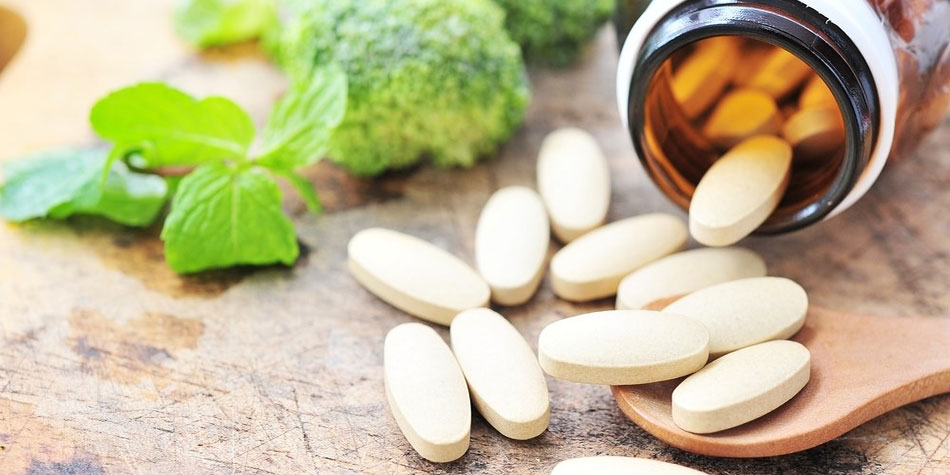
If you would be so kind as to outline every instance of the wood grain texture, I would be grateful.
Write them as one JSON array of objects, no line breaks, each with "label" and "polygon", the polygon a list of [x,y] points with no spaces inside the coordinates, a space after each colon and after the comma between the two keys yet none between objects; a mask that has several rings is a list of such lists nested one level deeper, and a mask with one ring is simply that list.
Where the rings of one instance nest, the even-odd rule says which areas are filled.
[{"label": "wood grain texture", "polygon": [[[465,171],[423,168],[370,181],[356,180],[325,162],[304,173],[320,188],[330,213],[312,217],[290,192],[285,201],[306,252],[294,268],[240,269],[192,277],[177,277],[164,265],[157,228],[133,231],[90,218],[0,226],[0,473],[404,473],[546,473],[560,459],[603,454],[651,457],[695,467],[712,474],[873,473],[941,474],[950,469],[950,397],[940,396],[893,411],[823,446],[791,456],[757,460],[716,459],[689,454],[661,443],[623,417],[608,388],[551,380],[551,428],[538,439],[521,443],[505,439],[475,416],[469,453],[453,464],[433,466],[410,449],[386,408],[382,379],[382,341],[389,328],[414,319],[369,295],[346,272],[345,242],[358,230],[372,226],[392,227],[432,241],[472,263],[474,228],[482,205],[498,186],[533,185],[535,154],[544,135],[557,126],[579,125],[591,131],[603,145],[613,173],[611,220],[652,211],[678,212],[651,185],[634,159],[613,101],[615,44],[606,31],[578,67],[564,71],[532,70],[535,98],[526,124],[496,158]],[[52,146],[93,141],[84,119],[89,105],[100,93],[139,79],[164,79],[199,95],[216,92],[236,99],[262,122],[269,103],[283,90],[283,82],[252,45],[199,54],[187,51],[171,34],[167,0],[4,0],[25,15],[31,28],[25,47],[0,76],[0,160]],[[771,273],[801,281],[816,305],[868,314],[950,318],[950,120],[910,158],[893,164],[870,194],[843,216],[792,235],[744,242],[767,258]],[[526,306],[501,310],[535,347],[540,328],[564,316],[611,308],[611,299],[578,306],[554,298],[546,277],[540,293]]]}]

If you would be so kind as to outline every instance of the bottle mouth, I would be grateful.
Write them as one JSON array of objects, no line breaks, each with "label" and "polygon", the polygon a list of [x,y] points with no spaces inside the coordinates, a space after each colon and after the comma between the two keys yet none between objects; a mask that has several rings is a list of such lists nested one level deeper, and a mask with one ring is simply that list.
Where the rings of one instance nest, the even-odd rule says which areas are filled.
[{"label": "bottle mouth", "polygon": [[821,78],[832,94],[843,122],[844,142],[839,151],[817,162],[794,162],[788,190],[778,208],[755,233],[762,234],[784,233],[803,228],[828,216],[849,194],[867,165],[875,146],[880,119],[877,93],[870,69],[857,47],[840,29],[823,16],[795,0],[759,0],[755,2],[728,0],[707,0],[685,3],[669,12],[651,31],[640,49],[630,81],[627,124],[638,156],[651,178],[674,203],[687,210],[696,184],[723,151],[705,140],[696,119],[685,112],[673,96],[671,84],[673,67],[700,42],[716,37],[741,37],[746,44],[760,44],[784,49],[806,64]]}]

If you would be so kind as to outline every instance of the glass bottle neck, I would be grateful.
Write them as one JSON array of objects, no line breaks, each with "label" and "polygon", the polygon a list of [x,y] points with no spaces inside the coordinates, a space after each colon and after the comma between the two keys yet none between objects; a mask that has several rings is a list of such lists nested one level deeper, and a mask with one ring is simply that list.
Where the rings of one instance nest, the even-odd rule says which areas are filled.
[{"label": "glass bottle neck", "polygon": [[[664,96],[670,96],[669,86],[664,84],[663,75],[669,75],[669,65],[677,53],[703,39],[721,36],[736,36],[753,39],[785,49],[806,63],[822,78],[834,96],[844,122],[845,140],[842,153],[817,169],[794,169],[789,192],[780,207],[758,232],[765,233],[787,232],[807,226],[826,217],[844,201],[869,163],[878,135],[880,117],[878,96],[871,70],[860,50],[842,30],[827,18],[796,0],[700,0],[683,2],[664,14],[646,34],[632,61],[626,100],[626,119],[637,154],[651,178],[675,203],[687,208],[695,184],[715,158],[707,158],[713,151],[702,149],[702,143],[689,139],[694,133],[685,122],[675,119],[676,113],[664,107]],[[691,163],[683,162],[683,154],[693,156]]]}]

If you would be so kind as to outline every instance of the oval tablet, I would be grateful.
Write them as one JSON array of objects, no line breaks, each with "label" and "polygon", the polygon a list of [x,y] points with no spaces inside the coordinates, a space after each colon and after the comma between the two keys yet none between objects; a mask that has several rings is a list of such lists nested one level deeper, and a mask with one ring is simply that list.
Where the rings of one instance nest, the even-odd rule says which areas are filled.
[{"label": "oval tablet", "polygon": [[837,105],[820,105],[802,109],[789,118],[782,130],[782,135],[793,147],[796,161],[809,161],[826,158],[841,148],[845,142],[845,133],[843,120]]},{"label": "oval tablet", "polygon": [[492,300],[501,305],[518,305],[528,301],[536,291],[542,278],[545,260],[550,238],[550,229],[547,212],[538,194],[532,190],[524,187],[508,187],[495,192],[482,210],[475,233],[475,255],[477,268],[490,287]]},{"label": "oval tablet", "polygon": [[689,211],[690,232],[697,241],[708,246],[728,246],[744,238],[766,221],[778,205],[788,186],[792,159],[792,147],[784,140],[771,136],[756,136],[744,141],[732,149],[712,165],[698,184],[691,200]]},{"label": "oval tablet", "polygon": [[789,338],[800,330],[804,323],[808,307],[808,298],[804,289],[792,280],[778,277],[758,277],[723,283],[694,292],[672,303],[663,311],[684,315],[703,323],[709,332],[709,355],[714,358],[736,350],[770,340]]},{"label": "oval tablet", "polygon": [[695,119],[710,107],[720,96],[728,84],[740,59],[740,42],[737,37],[712,37],[697,43],[695,49],[677,68],[673,75],[671,87],[675,99],[689,119]]},{"label": "oval tablet", "polygon": [[675,423],[685,431],[702,434],[716,432],[735,427],[760,417],[778,408],[797,394],[808,383],[810,376],[810,352],[802,345],[794,341],[779,340],[768,342],[738,350],[714,361],[698,372],[686,378],[672,393],[672,416]]},{"label": "oval tablet", "polygon": [[594,456],[565,460],[557,464],[552,471],[550,475],[641,475],[706,475],[702,472],[675,464],[650,459],[615,456]]},{"label": "oval tablet", "polygon": [[641,309],[654,302],[683,296],[692,292],[717,284],[740,279],[766,276],[766,264],[758,254],[743,248],[704,248],[677,253],[654,262],[629,275],[622,280],[619,287],[616,305],[618,309]]},{"label": "oval tablet", "polygon": [[585,131],[575,128],[562,128],[550,133],[544,140],[540,148],[537,166],[537,178],[538,188],[550,216],[553,232],[558,239],[566,243],[601,225],[606,218],[610,200],[611,187],[608,164],[604,155],[594,137]]},{"label": "oval tablet", "polygon": [[770,135],[779,133],[782,127],[783,117],[774,99],[769,95],[757,89],[747,88],[735,90],[723,97],[714,108],[704,126],[703,133],[708,139],[716,145],[723,148],[730,148],[751,136],[766,134]]},{"label": "oval tablet", "polygon": [[386,336],[384,347],[384,382],[390,408],[399,427],[413,448],[423,457],[433,462],[447,462],[458,459],[467,451],[470,439],[471,413],[468,391],[465,380],[452,352],[442,339],[433,329],[418,323],[406,323],[393,328]]},{"label": "oval tablet", "polygon": [[837,106],[837,101],[832,92],[822,78],[816,74],[809,81],[799,97],[799,107],[804,109],[809,107],[822,105],[833,106]]},{"label": "oval tablet", "polygon": [[615,295],[621,279],[641,267],[678,250],[684,246],[688,236],[684,223],[679,219],[668,214],[654,213],[617,221],[591,232],[561,249],[551,260],[551,282],[555,294],[564,299],[574,301],[588,301]]},{"label": "oval tablet", "polygon": [[576,382],[593,384],[620,385],[640,384],[667,380],[693,373],[704,366],[708,357],[708,333],[701,323],[680,315],[642,310],[620,310],[591,313],[560,320],[545,327],[540,334],[538,348],[541,367],[551,376]]},{"label": "oval tablet", "polygon": [[486,420],[503,435],[512,439],[525,440],[538,436],[547,428],[550,416],[548,391],[545,379],[535,354],[521,335],[505,318],[489,309],[473,309],[462,313],[453,320],[451,327],[451,346],[468,384],[474,405]]},{"label": "oval tablet", "polygon": [[348,265],[351,272],[360,283],[379,298],[412,315],[444,325],[449,325],[454,317],[463,310],[487,306],[490,294],[489,287],[479,275],[465,263],[438,247],[420,239],[395,231],[379,228],[371,228],[359,232],[352,237],[348,245]]},{"label": "oval tablet", "polygon": [[738,87],[744,87],[751,81],[753,77],[752,73],[760,70],[767,60],[769,60],[774,51],[774,47],[768,44],[757,41],[746,41],[741,51],[741,67],[735,67],[731,83]]},{"label": "oval tablet", "polygon": [[777,100],[782,98],[797,89],[802,82],[809,78],[813,71],[807,64],[792,53],[780,47],[775,47],[763,61],[756,71],[752,72],[749,81],[745,84],[749,87],[758,89],[767,93]]}]

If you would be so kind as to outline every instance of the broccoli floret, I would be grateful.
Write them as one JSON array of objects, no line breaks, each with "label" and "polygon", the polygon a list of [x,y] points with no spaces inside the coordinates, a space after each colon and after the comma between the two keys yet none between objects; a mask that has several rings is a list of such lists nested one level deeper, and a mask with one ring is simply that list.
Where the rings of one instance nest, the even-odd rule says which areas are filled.
[{"label": "broccoli floret", "polygon": [[529,61],[546,63],[555,66],[564,66],[572,62],[578,55],[584,46],[612,14],[616,0],[494,0],[507,11],[506,26],[512,38],[521,45],[525,56]]},{"label": "broccoli floret", "polygon": [[358,175],[376,175],[388,169],[408,167],[424,156],[441,166],[470,166],[480,157],[494,152],[522,121],[530,93],[520,49],[504,30],[504,12],[489,0],[308,0],[305,8],[265,42],[277,61],[293,80],[304,80],[314,66],[338,61],[348,74],[348,108],[343,123],[335,129],[330,138],[330,154],[333,159]]}]

